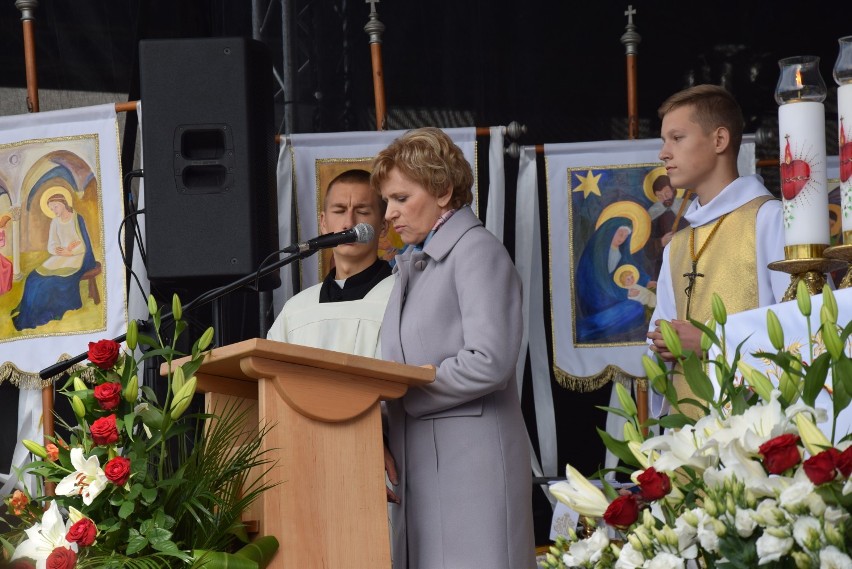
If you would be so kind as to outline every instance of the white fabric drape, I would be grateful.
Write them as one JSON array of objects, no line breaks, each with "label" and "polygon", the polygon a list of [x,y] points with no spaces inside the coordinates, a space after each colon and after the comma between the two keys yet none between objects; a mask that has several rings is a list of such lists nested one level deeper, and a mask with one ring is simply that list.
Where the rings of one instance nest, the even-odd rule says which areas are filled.
[{"label": "white fabric drape", "polygon": [[529,347],[533,394],[540,454],[541,471],[543,476],[556,476],[558,471],[556,439],[555,414],[550,379],[550,369],[548,361],[543,302],[544,287],[541,260],[540,218],[535,147],[523,147],[520,156],[517,189],[516,216],[516,241],[515,262],[522,279],[524,294],[523,314],[524,322],[524,332],[521,349],[522,356],[518,362],[517,375],[519,390],[522,385],[525,366],[524,355]]},{"label": "white fabric drape", "polygon": [[499,126],[490,128],[489,155],[488,167],[489,175],[489,186],[488,201],[486,211],[485,227],[502,242],[504,238],[505,192],[505,180],[503,134],[505,127]]}]

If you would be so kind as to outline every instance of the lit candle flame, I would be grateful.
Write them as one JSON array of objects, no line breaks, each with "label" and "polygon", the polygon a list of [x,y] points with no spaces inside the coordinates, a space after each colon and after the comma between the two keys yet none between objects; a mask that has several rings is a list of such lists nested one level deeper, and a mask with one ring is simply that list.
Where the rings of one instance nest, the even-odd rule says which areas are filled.
[{"label": "lit candle flame", "polygon": [[795,75],[796,85],[799,88],[801,88],[803,84],[801,76],[801,66],[797,66]]}]

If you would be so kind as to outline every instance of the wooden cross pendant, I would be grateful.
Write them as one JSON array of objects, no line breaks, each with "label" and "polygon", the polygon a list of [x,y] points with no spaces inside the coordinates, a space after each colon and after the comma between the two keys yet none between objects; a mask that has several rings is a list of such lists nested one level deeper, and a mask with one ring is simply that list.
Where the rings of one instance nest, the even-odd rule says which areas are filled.
[{"label": "wooden cross pendant", "polygon": [[690,316],[691,298],[696,282],[696,278],[701,277],[703,278],[705,275],[697,272],[697,260],[692,262],[692,271],[682,275],[690,281],[688,285],[685,289],[685,293],[687,297],[686,315],[687,321]]}]

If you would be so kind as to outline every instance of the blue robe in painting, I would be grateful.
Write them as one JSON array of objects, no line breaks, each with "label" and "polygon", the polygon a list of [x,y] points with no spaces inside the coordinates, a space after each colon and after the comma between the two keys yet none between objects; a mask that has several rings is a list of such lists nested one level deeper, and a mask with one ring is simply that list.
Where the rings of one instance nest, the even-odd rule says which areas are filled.
[{"label": "blue robe in painting", "polygon": [[66,311],[82,308],[82,300],[79,288],[81,276],[87,271],[95,267],[96,263],[90,240],[83,217],[74,213],[79,232],[86,249],[81,267],[75,272],[67,276],[47,275],[38,274],[38,268],[29,273],[25,282],[23,295],[20,303],[13,313],[13,324],[18,331],[39,326],[51,321],[61,319]]},{"label": "blue robe in painting", "polygon": [[642,304],[628,298],[628,291],[614,282],[613,277],[616,268],[626,264],[634,265],[639,271],[638,284],[645,286],[650,280],[644,269],[644,259],[639,252],[635,255],[630,252],[631,234],[619,247],[621,258],[612,272],[608,270],[609,251],[614,235],[619,227],[626,226],[633,230],[631,220],[617,216],[606,221],[595,231],[583,250],[575,274],[575,307],[576,343],[599,343],[634,341],[643,341],[647,328],[645,310]]}]

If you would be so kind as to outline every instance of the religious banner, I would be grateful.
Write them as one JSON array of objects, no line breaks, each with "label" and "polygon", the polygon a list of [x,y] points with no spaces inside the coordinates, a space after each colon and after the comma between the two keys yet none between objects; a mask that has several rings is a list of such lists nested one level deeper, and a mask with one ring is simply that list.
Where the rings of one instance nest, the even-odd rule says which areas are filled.
[{"label": "religious banner", "polygon": [[[370,172],[373,157],[406,131],[400,130],[332,133],[298,134],[290,135],[282,144],[278,165],[279,237],[282,248],[294,241],[301,242],[319,235],[319,217],[328,183],[337,175],[348,169],[362,169]],[[474,211],[478,213],[477,152],[476,130],[472,128],[443,129],[462,150],[474,170]],[[301,279],[299,287],[303,289],[320,281],[330,268],[330,252],[324,251],[301,261],[300,266]],[[492,134],[492,144],[500,144],[499,163],[489,166],[499,168],[499,175],[490,175],[489,201],[503,200],[503,187],[497,188],[493,181],[502,179],[502,136],[496,137]],[[380,241],[380,256],[390,260],[403,243],[390,228],[388,232]],[[282,286],[273,294],[276,314],[292,293],[289,274],[286,270],[282,272]],[[296,227],[294,232],[291,222],[291,207],[296,213]],[[502,211],[502,205],[494,209]]]},{"label": "religious banner", "polygon": [[[44,385],[37,372],[61,359],[87,351],[89,341],[118,336],[126,329],[125,276],[119,245],[123,210],[117,122],[113,104],[0,118],[0,312],[6,316],[0,319],[0,383],[7,382],[24,389],[19,397],[17,423],[20,438],[39,438],[35,430],[40,423],[40,388]],[[23,459],[16,448],[13,466]],[[0,481],[7,482],[11,473],[0,473]]]},{"label": "religious banner", "polygon": [[[546,145],[548,218],[549,231],[554,374],[562,386],[583,391],[596,389],[620,374],[632,377],[642,377],[641,355],[647,350],[645,337],[656,302],[656,286],[667,236],[683,224],[682,217],[688,205],[684,189],[673,188],[658,158],[660,143],[657,139]],[[740,154],[750,158],[741,161],[741,174],[754,173],[754,140],[747,136]]]},{"label": "religious banner", "polygon": [[[524,286],[524,331],[522,352],[528,344],[542,469],[545,475],[554,476],[558,470],[555,419],[550,385],[551,371],[563,387],[585,391],[595,390],[611,380],[627,381],[644,375],[640,358],[647,350],[641,325],[647,329],[662,248],[660,242],[686,204],[684,192],[670,187],[658,159],[660,140],[638,140],[545,145],[547,211],[540,209],[535,147],[521,148],[517,190],[515,261]],[[739,152],[738,167],[742,176],[755,173],[755,136],[745,135]],[[623,420],[612,413],[607,419],[607,432],[620,438]],[[547,221],[550,248],[546,256],[542,254],[539,228],[542,221]],[[544,318],[551,317],[553,362],[549,361]],[[582,275],[601,284],[601,290],[578,284],[581,260],[584,256]],[[550,266],[550,283],[543,280],[542,258],[546,258]],[[551,314],[544,313],[543,294],[550,294]],[[608,468],[617,462],[613,455],[607,457]],[[518,365],[518,378],[523,377],[523,362]],[[618,406],[614,391],[610,406]]]}]

